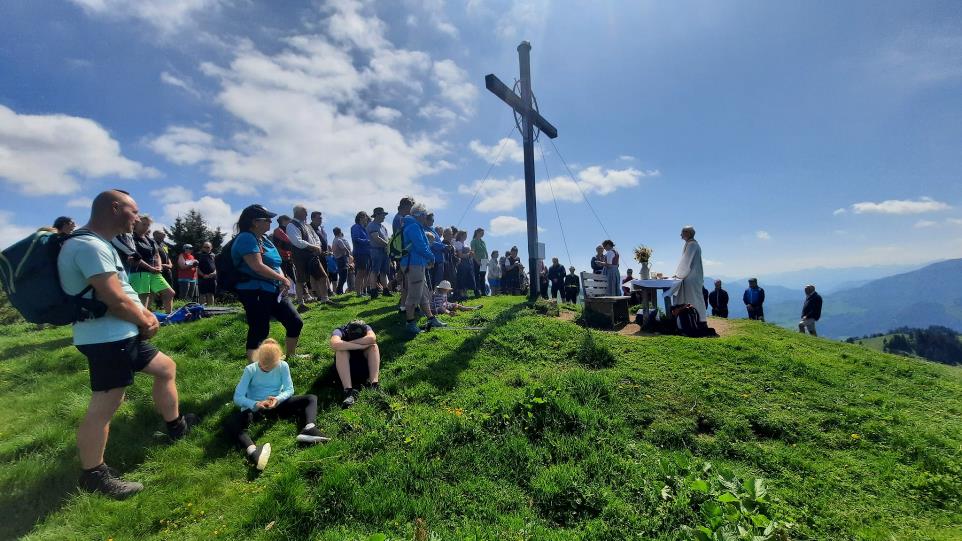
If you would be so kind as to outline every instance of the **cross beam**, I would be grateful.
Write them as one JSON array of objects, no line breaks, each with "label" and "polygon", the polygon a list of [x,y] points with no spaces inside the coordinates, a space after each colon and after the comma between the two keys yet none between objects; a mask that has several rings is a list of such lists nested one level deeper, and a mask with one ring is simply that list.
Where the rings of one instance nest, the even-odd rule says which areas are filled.
[{"label": "cross beam", "polygon": [[534,137],[533,132],[534,126],[552,139],[557,137],[557,129],[544,118],[534,107],[531,89],[530,64],[530,55],[531,45],[526,40],[517,47],[519,56],[521,97],[517,95],[494,75],[490,74],[485,77],[486,88],[507,104],[522,117],[522,126],[525,184],[525,193],[529,264],[529,296],[532,300],[538,297],[540,286],[538,263],[538,242],[537,209],[535,182],[535,171],[533,147]]}]

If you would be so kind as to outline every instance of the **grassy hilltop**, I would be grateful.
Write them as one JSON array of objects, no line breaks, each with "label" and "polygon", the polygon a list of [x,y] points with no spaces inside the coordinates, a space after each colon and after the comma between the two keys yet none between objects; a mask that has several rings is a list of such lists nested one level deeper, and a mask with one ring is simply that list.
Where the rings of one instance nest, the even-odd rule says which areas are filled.
[{"label": "grassy hilltop", "polygon": [[[0,505],[0,538],[57,539],[367,539],[377,533],[395,539],[685,539],[682,527],[745,524],[790,523],[789,539],[962,539],[962,369],[883,354],[865,348],[800,335],[769,325],[735,320],[734,335],[720,339],[638,338],[584,331],[572,323],[538,314],[515,298],[486,299],[480,315],[459,315],[454,324],[484,324],[484,331],[438,330],[407,341],[400,331],[401,318],[386,299],[363,304],[353,299],[340,309],[315,309],[306,315],[303,346],[314,358],[291,360],[296,390],[320,396],[319,428],[334,438],[328,445],[298,449],[290,422],[258,426],[257,441],[270,441],[276,450],[266,471],[256,476],[219,430],[243,364],[243,316],[226,316],[163,329],[154,342],[176,359],[183,409],[204,415],[199,432],[172,446],[153,436],[162,424],[151,408],[149,378],[138,378],[114,422],[106,460],[147,489],[123,503],[78,492],[74,429],[85,409],[88,394],[85,361],[69,344],[69,328],[37,330],[22,323],[0,327]],[[362,393],[358,406],[340,411],[327,338],[332,327],[359,315],[369,321],[381,337],[384,395]]]}]

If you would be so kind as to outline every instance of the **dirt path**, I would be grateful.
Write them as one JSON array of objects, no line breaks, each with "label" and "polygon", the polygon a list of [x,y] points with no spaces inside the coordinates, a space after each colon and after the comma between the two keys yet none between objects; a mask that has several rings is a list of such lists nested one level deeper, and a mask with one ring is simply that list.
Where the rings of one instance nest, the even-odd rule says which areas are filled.
[{"label": "dirt path", "polygon": [[[721,318],[709,317],[708,325],[716,331],[720,337],[730,336],[736,334],[737,330],[730,320]],[[617,331],[618,335],[638,337],[659,336],[656,333],[642,332],[640,326],[634,323],[629,323]],[[559,314],[559,319],[566,321],[574,321],[577,315],[576,313],[562,309]]]}]

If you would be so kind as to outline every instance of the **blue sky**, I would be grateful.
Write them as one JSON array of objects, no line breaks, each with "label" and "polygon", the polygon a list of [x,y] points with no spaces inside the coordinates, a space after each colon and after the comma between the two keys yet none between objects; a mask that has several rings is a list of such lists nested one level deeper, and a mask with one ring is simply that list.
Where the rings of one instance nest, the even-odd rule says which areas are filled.
[{"label": "blue sky", "polygon": [[[639,243],[654,247],[655,271],[672,272],[682,249],[677,231],[688,223],[697,228],[709,275],[740,276],[809,268],[918,263],[962,255],[962,6],[957,2],[600,2],[400,0],[395,2],[207,0],[15,0],[0,7],[0,244],[5,245],[64,213],[83,223],[91,196],[108,187],[124,187],[162,224],[193,207],[226,228],[251,201],[285,212],[297,201],[326,212],[328,226],[351,224],[355,211],[381,205],[392,211],[401,195],[411,194],[435,208],[439,223],[486,228],[489,248],[525,247],[520,139],[507,106],[484,89],[484,74],[494,73],[510,85],[517,76],[517,43],[531,41],[534,90],[543,114],[560,130],[556,150],[545,137],[538,148],[539,222],[548,253],[582,269],[607,230],[625,256]],[[603,228],[580,196],[582,191],[600,216]],[[578,183],[569,178],[560,157],[568,163]]]}]

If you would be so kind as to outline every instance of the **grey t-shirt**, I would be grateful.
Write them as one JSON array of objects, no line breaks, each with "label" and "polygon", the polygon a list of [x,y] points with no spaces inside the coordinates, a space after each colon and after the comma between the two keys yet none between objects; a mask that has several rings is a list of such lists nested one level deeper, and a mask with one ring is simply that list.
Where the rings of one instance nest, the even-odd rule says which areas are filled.
[{"label": "grey t-shirt", "polygon": [[[59,255],[57,264],[62,288],[68,295],[76,295],[89,285],[88,278],[105,273],[117,273],[124,291],[136,304],[141,305],[139,297],[130,285],[123,263],[110,242],[95,234],[72,238],[66,241]],[[98,344],[118,341],[139,335],[139,330],[136,325],[118,318],[108,313],[102,317],[75,323],[73,327],[73,341],[75,345]],[[92,292],[87,297],[92,297]]]},{"label": "grey t-shirt", "polygon": [[[382,250],[387,248],[387,242],[390,241],[390,237],[386,228],[383,223],[378,223],[372,220],[367,226],[367,231],[369,235],[370,242],[372,247],[382,249]],[[383,243],[374,233],[378,233],[384,239]]]}]

